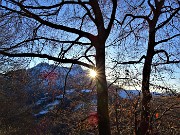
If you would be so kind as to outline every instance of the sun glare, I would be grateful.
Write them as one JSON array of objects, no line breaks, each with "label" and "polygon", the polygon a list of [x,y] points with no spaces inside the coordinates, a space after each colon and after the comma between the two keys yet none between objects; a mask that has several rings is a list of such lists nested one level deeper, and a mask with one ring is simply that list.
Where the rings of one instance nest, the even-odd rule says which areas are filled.
[{"label": "sun glare", "polygon": [[93,78],[95,78],[97,76],[97,72],[94,70],[90,70],[90,71],[89,75]]}]

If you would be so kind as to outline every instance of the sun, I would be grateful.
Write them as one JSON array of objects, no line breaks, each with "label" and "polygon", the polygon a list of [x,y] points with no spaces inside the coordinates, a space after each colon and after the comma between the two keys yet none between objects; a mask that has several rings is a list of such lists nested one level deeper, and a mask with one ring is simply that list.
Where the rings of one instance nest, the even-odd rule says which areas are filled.
[{"label": "sun", "polygon": [[89,75],[91,76],[89,77],[95,78],[97,76],[97,72],[96,71],[91,69]]}]

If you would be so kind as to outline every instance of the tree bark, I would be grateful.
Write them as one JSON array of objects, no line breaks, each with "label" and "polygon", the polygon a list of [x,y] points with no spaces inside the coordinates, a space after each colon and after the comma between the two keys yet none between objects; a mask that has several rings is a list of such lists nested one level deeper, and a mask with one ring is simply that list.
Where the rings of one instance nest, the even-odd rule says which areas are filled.
[{"label": "tree bark", "polygon": [[110,127],[109,117],[108,104],[108,93],[107,82],[105,72],[105,41],[97,45],[96,46],[96,69],[98,73],[98,75],[96,79],[97,95],[97,107],[98,119],[98,123],[99,135],[109,135],[111,134]]},{"label": "tree bark", "polygon": [[149,89],[149,82],[151,70],[151,63],[152,59],[149,55],[146,60],[144,65],[143,72],[142,88],[142,100],[141,117],[140,130],[141,134],[139,135],[146,135],[150,134],[148,133],[149,128],[150,124],[149,126],[150,110],[150,101],[152,97],[152,96]]},{"label": "tree bark", "polygon": [[149,135],[150,133],[150,103],[152,96],[150,92],[149,86],[150,80],[151,69],[152,61],[154,54],[155,37],[155,33],[154,29],[150,29],[149,33],[149,37],[148,48],[147,52],[143,69],[142,84],[142,95],[141,116],[141,120],[140,124],[139,129],[138,129],[136,134],[139,135]]}]

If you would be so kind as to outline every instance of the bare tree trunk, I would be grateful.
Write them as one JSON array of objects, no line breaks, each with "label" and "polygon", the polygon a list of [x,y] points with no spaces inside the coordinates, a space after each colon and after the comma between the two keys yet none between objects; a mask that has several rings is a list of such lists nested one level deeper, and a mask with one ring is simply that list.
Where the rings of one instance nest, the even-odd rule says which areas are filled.
[{"label": "bare tree trunk", "polygon": [[154,30],[152,33],[150,30],[149,36],[150,34],[149,39],[148,48],[146,56],[143,70],[142,87],[142,97],[141,114],[141,120],[139,128],[137,131],[137,135],[149,135],[150,133],[150,125],[149,121],[150,117],[150,103],[152,96],[150,92],[149,86],[150,80],[151,69],[152,61],[154,54],[155,35],[155,34]]},{"label": "bare tree trunk", "polygon": [[142,96],[141,117],[140,130],[141,134],[139,135],[146,135],[150,134],[148,132],[149,126],[150,106],[150,101],[152,97],[152,96],[149,89],[149,81],[151,69],[150,66],[150,62],[148,62],[148,59],[146,63],[145,61],[145,65],[143,71],[142,89],[142,94],[143,94]]},{"label": "bare tree trunk", "polygon": [[97,93],[97,107],[98,119],[99,119],[98,123],[99,135],[109,135],[111,134],[110,127],[109,117],[108,108],[108,91],[106,78],[105,71],[105,43],[103,43],[96,46],[96,69],[98,73],[97,80],[96,79]]}]

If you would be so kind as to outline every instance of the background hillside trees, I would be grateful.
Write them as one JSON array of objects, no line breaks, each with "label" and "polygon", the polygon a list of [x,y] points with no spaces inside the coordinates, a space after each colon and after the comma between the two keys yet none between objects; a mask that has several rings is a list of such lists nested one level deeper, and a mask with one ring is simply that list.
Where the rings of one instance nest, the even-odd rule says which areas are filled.
[{"label": "background hillside trees", "polygon": [[[31,109],[33,107],[27,104],[29,97],[27,93],[27,91],[25,91],[24,86],[27,80],[25,76],[26,72],[22,70],[17,71],[19,72],[12,72],[5,75],[1,74],[0,75],[0,104],[1,108],[0,117],[0,132],[2,135],[21,134],[25,134],[30,133],[30,132],[35,126],[34,118],[33,118]],[[19,74],[23,75],[20,78]]]}]

